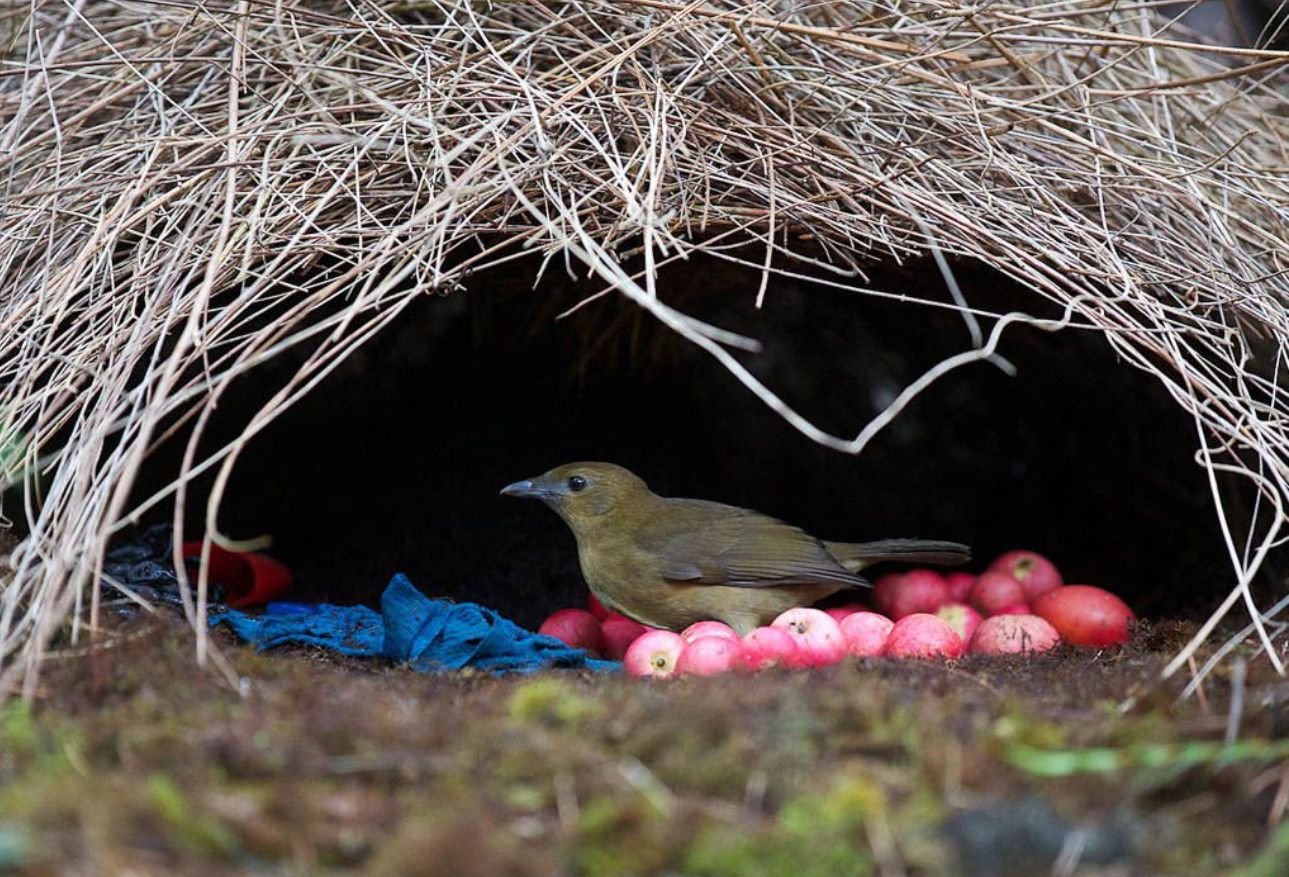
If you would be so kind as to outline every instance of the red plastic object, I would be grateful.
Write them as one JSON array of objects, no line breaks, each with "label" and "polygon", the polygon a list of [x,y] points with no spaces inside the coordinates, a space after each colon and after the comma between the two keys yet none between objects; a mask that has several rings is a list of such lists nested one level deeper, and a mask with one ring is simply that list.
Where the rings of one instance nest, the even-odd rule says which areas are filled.
[{"label": "red plastic object", "polygon": [[[266,604],[288,590],[293,580],[293,573],[280,561],[258,552],[232,552],[212,543],[210,551],[209,579],[226,589],[228,606],[241,608]],[[201,540],[183,543],[182,552],[185,560],[200,561],[202,547]]]}]

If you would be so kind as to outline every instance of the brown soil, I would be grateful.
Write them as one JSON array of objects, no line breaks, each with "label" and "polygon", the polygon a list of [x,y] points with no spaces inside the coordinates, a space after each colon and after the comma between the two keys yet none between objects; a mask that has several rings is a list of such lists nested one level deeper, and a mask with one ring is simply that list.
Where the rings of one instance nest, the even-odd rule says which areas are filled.
[{"label": "brown soil", "polygon": [[0,708],[0,874],[326,873],[493,875],[749,875],[952,874],[1289,874],[1289,833],[1281,823],[1289,781],[1289,687],[1258,659],[1250,663],[1237,744],[1227,747],[1229,675],[1216,673],[1201,700],[1177,701],[1178,686],[1152,681],[1186,629],[1143,631],[1131,650],[1075,651],[1027,661],[971,658],[952,663],[873,661],[814,671],[652,682],[566,671],[507,678],[468,673],[434,676],[305,649],[264,654],[218,639],[235,677],[193,666],[191,637],[177,619],[131,623],[49,663],[35,704]]}]

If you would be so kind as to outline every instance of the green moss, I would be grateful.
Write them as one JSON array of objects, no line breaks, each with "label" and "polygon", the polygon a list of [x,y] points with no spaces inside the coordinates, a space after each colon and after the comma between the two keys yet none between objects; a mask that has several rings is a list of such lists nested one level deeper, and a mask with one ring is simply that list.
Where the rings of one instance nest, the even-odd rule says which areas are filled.
[{"label": "green moss", "polygon": [[813,833],[842,835],[858,832],[870,815],[886,808],[886,795],[881,787],[865,777],[857,776],[842,779],[824,794],[807,793],[788,801],[780,811],[779,822],[790,833],[806,837]]},{"label": "green moss", "polygon": [[1108,773],[1129,769],[1161,773],[1161,782],[1171,779],[1186,770],[1196,767],[1218,768],[1244,762],[1260,763],[1289,759],[1289,740],[1270,741],[1253,739],[1228,744],[1218,741],[1199,740],[1174,743],[1142,742],[1120,748],[1100,747],[1052,750],[1016,743],[1007,748],[1006,757],[1012,763],[1033,774],[1050,777],[1058,777],[1084,773],[1089,774]]},{"label": "green moss", "polygon": [[169,836],[176,846],[187,854],[205,857],[228,857],[237,851],[238,845],[235,836],[216,819],[197,810],[188,800],[173,779],[166,775],[156,774],[148,778],[146,787],[148,800],[154,811],[168,829]]},{"label": "green moss", "polygon": [[754,742],[729,728],[714,724],[699,717],[676,716],[668,720],[655,721],[624,743],[622,749],[639,761],[650,765],[650,769],[669,788],[722,796],[740,794],[746,786],[750,768],[758,762],[760,753]]},{"label": "green moss", "polygon": [[941,826],[961,808],[1006,807],[1021,798],[1039,797],[1077,824],[1100,825],[1120,814],[1141,828],[1133,871],[1178,874],[1227,873],[1260,850],[1240,877],[1289,872],[1284,832],[1267,842],[1266,808],[1273,793],[1248,794],[1270,763],[1287,755],[1265,713],[1248,709],[1239,745],[1227,748],[1193,703],[1155,697],[1125,716],[1098,705],[1158,674],[1158,664],[1073,655],[1056,662],[977,663],[874,662],[819,671],[641,684],[633,680],[552,673],[526,678],[421,676],[397,669],[353,668],[312,653],[269,656],[231,647],[226,652],[239,674],[253,677],[252,695],[240,699],[221,679],[194,670],[187,632],[152,620],[158,635],[119,637],[93,660],[52,662],[38,708],[12,703],[0,709],[0,846],[40,873],[190,869],[256,866],[387,874],[414,873],[433,861],[441,874],[618,877],[647,873],[803,877],[870,874],[889,859],[912,873],[942,873],[963,853]]},{"label": "green moss", "polygon": [[1289,823],[1282,823],[1272,835],[1264,849],[1248,864],[1232,873],[1232,877],[1279,877],[1289,873]]},{"label": "green moss", "polygon": [[774,829],[749,831],[729,826],[704,832],[689,850],[684,862],[684,872],[699,877],[862,877],[872,872],[872,862],[856,847],[856,841],[831,837],[805,838]]},{"label": "green moss", "polygon": [[27,703],[16,699],[0,708],[0,750],[16,756],[29,756],[34,754],[40,746],[41,737]]},{"label": "green moss", "polygon": [[582,805],[572,855],[576,873],[585,877],[628,877],[639,874],[656,873],[667,870],[677,852],[686,842],[692,828],[678,817],[669,803],[650,793],[625,789],[618,792],[596,796]]},{"label": "green moss", "polygon": [[708,827],[699,834],[685,855],[683,871],[696,877],[779,877],[780,873],[787,877],[787,873],[773,870],[769,853],[776,845],[769,832],[728,825]]},{"label": "green moss", "polygon": [[520,783],[511,786],[505,790],[504,798],[506,805],[516,810],[527,811],[540,811],[548,806],[552,796],[550,792],[534,785]]},{"label": "green moss", "polygon": [[543,676],[520,685],[511,695],[508,702],[508,712],[512,720],[521,723],[540,723],[558,727],[568,727],[601,715],[604,710],[599,703],[581,695],[568,682],[552,676]]},{"label": "green moss", "polygon": [[60,776],[74,770],[84,770],[85,756],[84,735],[78,727],[66,722],[51,723],[38,721],[28,707],[20,702],[13,702],[5,705],[0,713],[0,779],[8,772],[12,774],[32,773],[37,775]]},{"label": "green moss", "polygon": [[865,820],[886,806],[886,797],[881,787],[862,777],[850,777],[838,783],[822,795],[805,793],[787,802],[771,825],[749,829],[745,826],[723,825],[709,827],[699,834],[685,855],[683,871],[700,877],[863,877],[873,870],[872,858],[863,842]]},{"label": "green moss", "polygon": [[998,718],[993,727],[993,737],[1005,746],[1015,744],[1051,749],[1068,746],[1071,728],[1038,718],[1022,706],[1013,705],[1007,713]]}]

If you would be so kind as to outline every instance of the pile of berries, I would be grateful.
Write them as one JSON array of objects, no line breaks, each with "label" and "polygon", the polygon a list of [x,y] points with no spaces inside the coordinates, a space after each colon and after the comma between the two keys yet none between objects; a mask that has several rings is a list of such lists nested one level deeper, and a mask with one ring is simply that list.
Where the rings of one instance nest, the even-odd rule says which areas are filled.
[{"label": "pile of berries", "polygon": [[955,658],[965,653],[1010,654],[1045,652],[1062,643],[1100,647],[1126,643],[1135,617],[1125,602],[1107,591],[1090,585],[1066,585],[1053,562],[1035,552],[1019,550],[1006,552],[979,575],[918,569],[885,575],[874,584],[873,609],[856,604],[826,609],[794,608],[743,636],[718,621],[699,621],[680,633],[647,627],[605,608],[591,595],[587,609],[562,609],[549,616],[538,631],[610,659],[623,660],[626,671],[633,676],[713,675],[733,670],[754,671],[777,665],[795,668],[826,666],[850,657]]}]

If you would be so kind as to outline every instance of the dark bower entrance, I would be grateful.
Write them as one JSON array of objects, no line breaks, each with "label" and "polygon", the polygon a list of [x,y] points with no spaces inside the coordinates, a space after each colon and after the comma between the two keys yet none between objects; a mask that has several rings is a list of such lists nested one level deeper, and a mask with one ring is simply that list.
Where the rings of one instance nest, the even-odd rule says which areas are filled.
[{"label": "dark bower entrance", "polygon": [[[551,266],[535,290],[536,261],[471,277],[468,292],[425,298],[256,439],[244,453],[222,507],[221,529],[235,538],[272,534],[275,553],[297,570],[299,598],[374,604],[393,572],[404,570],[425,593],[486,604],[529,626],[557,607],[582,604],[584,594],[571,536],[554,514],[536,502],[499,497],[499,487],[566,461],[599,458],[635,469],[658,493],[715,499],[772,513],[823,538],[856,540],[909,535],[953,539],[973,545],[978,569],[1007,547],[1029,547],[1051,556],[1069,579],[1116,589],[1146,616],[1205,615],[1228,586],[1229,573],[1205,477],[1193,461],[1195,426],[1153,379],[1119,363],[1103,339],[1090,332],[1010,329],[1000,350],[1020,371],[1014,378],[983,362],[959,369],[924,393],[857,458],[819,447],[782,421],[711,358],[614,293],[557,322],[555,316],[599,288]],[[771,283],[760,312],[754,306],[759,273],[713,260],[668,267],[658,284],[668,302],[703,319],[762,340],[764,352],[740,357],[774,390],[825,429],[850,437],[927,367],[969,346],[967,328],[958,313],[786,280]],[[248,376],[222,407],[214,436],[229,435],[298,364],[285,358]],[[1036,309],[1036,298],[984,269],[959,264],[954,271],[973,305],[994,310]],[[872,288],[947,300],[939,273],[929,263],[874,273]],[[200,521],[205,499],[197,490],[189,520]]]}]

